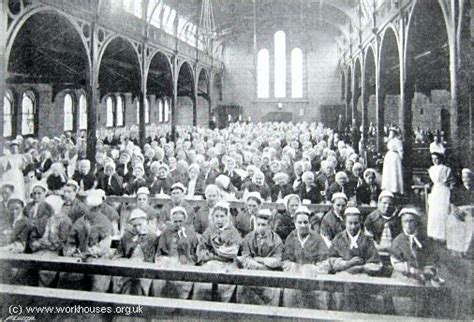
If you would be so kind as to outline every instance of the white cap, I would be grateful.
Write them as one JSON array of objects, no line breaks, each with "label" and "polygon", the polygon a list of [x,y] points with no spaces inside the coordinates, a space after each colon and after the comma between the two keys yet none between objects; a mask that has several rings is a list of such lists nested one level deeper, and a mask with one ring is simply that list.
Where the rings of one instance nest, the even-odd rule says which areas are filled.
[{"label": "white cap", "polygon": [[265,218],[267,219],[271,218],[272,214],[270,210],[271,209],[260,209],[257,214],[257,217]]},{"label": "white cap", "polygon": [[171,187],[171,191],[175,190],[173,189],[178,189],[182,190],[183,194],[184,193],[186,192],[186,188],[185,187],[182,183],[178,182],[176,183],[174,183]]},{"label": "white cap", "polygon": [[361,214],[358,208],[354,207],[347,207],[344,212],[344,215],[350,215],[354,214],[361,215]]},{"label": "white cap", "polygon": [[406,214],[410,214],[414,215],[419,218],[421,218],[421,213],[414,207],[404,207],[400,212],[398,216],[401,217]]},{"label": "white cap", "polygon": [[393,199],[394,197],[393,193],[387,190],[383,190],[380,194],[378,198],[379,202],[382,198],[388,197]]},{"label": "white cap", "polygon": [[305,206],[300,206],[296,209],[295,214],[305,214],[310,215],[311,213],[309,209]]},{"label": "white cap", "polygon": [[102,204],[103,200],[102,196],[101,195],[96,193],[94,194],[89,193],[86,198],[86,202],[87,206],[94,207],[100,206]]},{"label": "white cap", "polygon": [[172,208],[170,212],[170,217],[174,217],[172,216],[178,213],[180,213],[184,214],[185,218],[187,219],[188,217],[187,212],[185,208],[181,206],[177,206],[177,207]]},{"label": "white cap", "polygon": [[38,187],[42,189],[46,192],[48,191],[48,189],[44,182],[40,181],[39,181],[35,183],[34,183],[31,188],[31,192],[32,191],[36,188],[38,188]]},{"label": "white cap", "polygon": [[250,198],[257,200],[260,205],[263,203],[263,200],[261,196],[260,192],[256,191],[252,192],[249,192],[246,197],[245,199],[245,203],[247,203]]},{"label": "white cap", "polygon": [[130,215],[129,222],[135,219],[142,218],[147,218],[147,214],[142,210],[138,208],[137,208],[133,210],[132,211]]},{"label": "white cap", "polygon": [[150,192],[148,188],[146,187],[141,187],[137,190],[136,195],[138,196],[139,194],[143,194],[150,195]]},{"label": "white cap", "polygon": [[337,192],[339,193],[334,193],[332,196],[331,200],[334,201],[336,199],[341,198],[347,201],[348,199],[346,195],[347,194],[345,194],[341,192]]}]

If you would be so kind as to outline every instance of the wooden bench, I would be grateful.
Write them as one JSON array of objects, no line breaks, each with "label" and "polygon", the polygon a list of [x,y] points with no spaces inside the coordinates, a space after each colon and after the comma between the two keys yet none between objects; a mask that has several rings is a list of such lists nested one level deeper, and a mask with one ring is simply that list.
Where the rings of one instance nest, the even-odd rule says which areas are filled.
[{"label": "wooden bench", "polygon": [[[210,319],[255,319],[259,320],[266,319],[291,319],[321,321],[350,320],[400,320],[395,316],[349,312],[326,311],[307,309],[298,309],[279,307],[200,301],[195,301],[154,297],[136,296],[56,289],[48,289],[46,293],[44,288],[0,284],[0,294],[3,300],[0,306],[5,306],[22,304],[24,313],[26,305],[38,307],[42,305],[51,307],[51,302],[56,306],[77,305],[86,306],[115,307],[120,306],[143,307],[143,314],[129,314],[131,318],[155,318]],[[414,321],[423,321],[429,319],[409,318]],[[59,314],[51,314],[51,318],[58,318]]]},{"label": "wooden bench", "polygon": [[[131,204],[136,201],[136,197],[128,196],[108,196],[106,200],[109,202],[125,204]],[[329,211],[332,207],[332,205],[322,204],[310,204],[306,206],[314,213],[325,212]],[[285,206],[283,203],[269,202],[264,202],[261,208],[270,209],[285,210]],[[169,201],[169,198],[157,197],[150,197],[149,201],[151,205],[163,205]],[[201,207],[206,204],[206,200],[190,199],[185,199],[194,207]],[[240,209],[241,208],[245,208],[245,202],[238,200],[236,201],[229,201],[230,208]],[[371,212],[377,208],[372,207],[364,206],[359,207],[359,209],[363,214],[367,214]]]}]

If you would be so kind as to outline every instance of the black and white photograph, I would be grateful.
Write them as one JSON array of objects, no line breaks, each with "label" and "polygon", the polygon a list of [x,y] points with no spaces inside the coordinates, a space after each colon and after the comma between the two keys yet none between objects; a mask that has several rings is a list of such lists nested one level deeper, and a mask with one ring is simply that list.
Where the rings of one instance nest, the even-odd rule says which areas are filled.
[{"label": "black and white photograph", "polygon": [[473,307],[474,101],[474,2],[470,0],[0,0],[0,321],[268,321],[372,321],[474,320]]}]

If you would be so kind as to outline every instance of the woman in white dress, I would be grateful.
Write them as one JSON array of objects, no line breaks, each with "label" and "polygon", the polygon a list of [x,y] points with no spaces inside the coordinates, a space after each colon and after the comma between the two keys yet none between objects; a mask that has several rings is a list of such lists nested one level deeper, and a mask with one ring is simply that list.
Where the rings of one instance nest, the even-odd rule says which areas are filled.
[{"label": "woman in white dress", "polygon": [[387,190],[393,193],[402,194],[404,193],[403,180],[402,162],[403,156],[403,145],[398,133],[397,129],[392,129],[391,128],[387,145],[388,150],[384,158],[382,177],[382,185],[381,183],[382,190]]},{"label": "woman in white dress", "polygon": [[450,211],[450,199],[451,193],[448,185],[451,174],[451,169],[445,165],[443,165],[443,160],[444,156],[441,154],[436,152],[431,154],[433,165],[428,170],[430,178],[433,184],[431,192],[428,196],[428,215],[427,230],[428,236],[436,240],[442,241],[446,241],[446,223],[448,215]]}]

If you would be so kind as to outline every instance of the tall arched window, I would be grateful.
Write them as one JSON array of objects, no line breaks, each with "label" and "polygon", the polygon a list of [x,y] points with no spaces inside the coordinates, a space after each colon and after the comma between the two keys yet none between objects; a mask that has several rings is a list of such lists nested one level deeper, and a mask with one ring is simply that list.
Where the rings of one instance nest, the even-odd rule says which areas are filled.
[{"label": "tall arched window", "polygon": [[145,101],[145,124],[149,124],[150,122],[150,99],[147,97]]},{"label": "tall arched window", "polygon": [[114,125],[114,111],[113,100],[109,95],[106,99],[106,126],[109,127],[113,127]]},{"label": "tall arched window", "polygon": [[4,97],[3,114],[3,137],[11,137],[13,134],[13,105],[14,107],[13,100],[13,96],[11,92],[7,90]]},{"label": "tall arched window", "polygon": [[275,98],[282,98],[286,97],[286,37],[285,32],[281,31],[277,31],[274,36],[274,57],[275,55],[274,64],[275,77],[274,88]]},{"label": "tall arched window", "polygon": [[169,122],[170,112],[170,99],[166,98],[164,101],[164,122]]},{"label": "tall arched window", "polygon": [[291,67],[292,89],[292,98],[303,98],[303,54],[301,48],[294,48],[291,52]]},{"label": "tall arched window", "polygon": [[79,130],[87,130],[87,102],[86,98],[84,94],[81,94],[79,100]]},{"label": "tall arched window", "polygon": [[158,122],[162,123],[164,120],[164,114],[163,101],[161,98],[158,102]]},{"label": "tall arched window", "polygon": [[257,59],[257,98],[269,98],[269,51],[266,49],[262,49],[258,52]]},{"label": "tall arched window", "polygon": [[30,135],[35,134],[35,98],[32,92],[28,91],[28,92],[23,93],[22,100],[22,106],[21,129],[21,135]]},{"label": "tall arched window", "polygon": [[74,129],[74,112],[73,99],[71,94],[67,93],[64,97],[64,131],[73,131]]},{"label": "tall arched window", "polygon": [[124,127],[124,119],[125,109],[123,97],[121,95],[117,95],[116,98],[116,126],[122,127],[123,125]]}]

